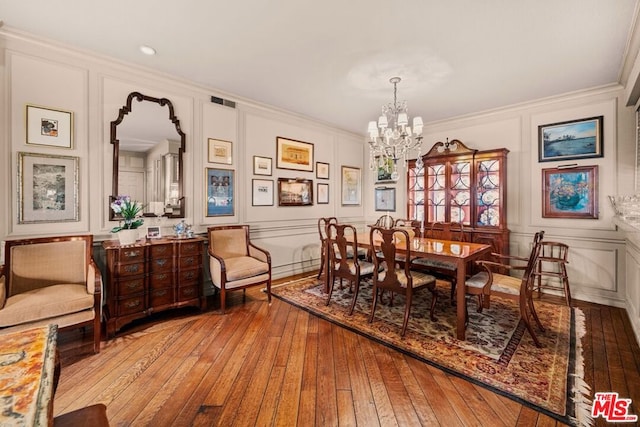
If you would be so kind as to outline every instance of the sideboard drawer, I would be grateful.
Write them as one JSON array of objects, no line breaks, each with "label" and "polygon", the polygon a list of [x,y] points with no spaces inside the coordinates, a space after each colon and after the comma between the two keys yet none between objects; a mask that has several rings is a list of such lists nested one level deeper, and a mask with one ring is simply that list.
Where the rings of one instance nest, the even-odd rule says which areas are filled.
[{"label": "sideboard drawer", "polygon": [[184,256],[180,258],[179,259],[179,268],[182,269],[189,268],[193,268],[201,265],[201,261],[202,259],[201,255],[197,254],[197,255]]},{"label": "sideboard drawer", "polygon": [[145,310],[144,295],[128,298],[118,301],[118,314],[119,316],[135,313],[142,312]]},{"label": "sideboard drawer", "polygon": [[164,258],[173,256],[173,245],[167,244],[160,245],[151,245],[150,248],[151,258]]},{"label": "sideboard drawer", "polygon": [[117,286],[118,290],[118,296],[126,296],[138,293],[144,292],[144,277],[139,277],[141,278],[137,278],[130,280],[123,280],[119,281]]},{"label": "sideboard drawer", "polygon": [[120,262],[139,261],[144,261],[144,247],[126,247],[120,249]]},{"label": "sideboard drawer", "polygon": [[193,299],[199,297],[199,286],[197,285],[193,285],[191,286],[183,287],[179,287],[178,290],[178,300],[180,301],[184,301]]},{"label": "sideboard drawer", "polygon": [[200,272],[199,268],[194,268],[196,269],[180,270],[178,274],[178,285],[183,286],[191,283],[195,281],[199,281],[200,277]]},{"label": "sideboard drawer", "polygon": [[159,258],[157,259],[155,258],[150,260],[150,268],[152,273],[165,272],[173,270],[173,258]]},{"label": "sideboard drawer", "polygon": [[162,289],[158,289],[151,292],[150,299],[150,307],[156,307],[173,303],[174,299],[173,296],[174,290],[171,288],[166,288]]},{"label": "sideboard drawer", "polygon": [[174,272],[162,272],[160,273],[155,273],[150,276],[150,289],[160,289],[172,286],[173,284],[173,278]]},{"label": "sideboard drawer", "polygon": [[128,276],[132,276],[144,274],[144,262],[137,262],[133,263],[123,264],[118,264],[117,269],[117,276],[121,277]]},{"label": "sideboard drawer", "polygon": [[203,246],[202,242],[196,241],[198,242],[182,242],[179,247],[179,256],[191,255],[195,254],[199,254],[202,252]]}]

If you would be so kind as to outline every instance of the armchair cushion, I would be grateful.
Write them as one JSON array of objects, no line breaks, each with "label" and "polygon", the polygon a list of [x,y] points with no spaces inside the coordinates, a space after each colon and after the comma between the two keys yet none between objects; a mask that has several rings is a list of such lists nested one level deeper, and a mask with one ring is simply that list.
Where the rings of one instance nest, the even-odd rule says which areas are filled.
[{"label": "armchair cushion", "polygon": [[247,256],[242,256],[238,257],[230,258],[225,259],[227,281],[234,281],[255,276],[269,272],[269,265],[265,262],[263,262],[255,258]]},{"label": "armchair cushion", "polygon": [[[59,284],[21,293],[8,298],[4,307],[0,312],[0,327],[8,327],[48,319],[53,319],[60,316],[85,310],[89,310],[93,307],[94,301],[93,295],[88,293],[85,285],[65,284]],[[58,323],[53,320],[52,323]]]}]

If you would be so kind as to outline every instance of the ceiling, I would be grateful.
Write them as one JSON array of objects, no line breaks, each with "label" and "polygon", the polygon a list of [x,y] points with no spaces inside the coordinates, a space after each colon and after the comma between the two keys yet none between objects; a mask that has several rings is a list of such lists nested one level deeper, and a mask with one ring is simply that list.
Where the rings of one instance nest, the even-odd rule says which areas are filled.
[{"label": "ceiling", "polygon": [[[0,18],[7,29],[22,31],[180,77],[210,87],[212,95],[236,100],[246,98],[298,113],[356,133],[365,134],[368,121],[377,119],[382,105],[393,100],[393,88],[388,79],[399,75],[398,100],[408,100],[410,114],[423,116],[425,123],[579,90],[619,82],[638,0],[481,0],[405,0],[401,1],[363,0],[263,0],[178,2],[173,0],[98,1],[68,0],[61,2],[0,0]],[[144,56],[138,49],[143,43],[157,49],[156,56]]]}]

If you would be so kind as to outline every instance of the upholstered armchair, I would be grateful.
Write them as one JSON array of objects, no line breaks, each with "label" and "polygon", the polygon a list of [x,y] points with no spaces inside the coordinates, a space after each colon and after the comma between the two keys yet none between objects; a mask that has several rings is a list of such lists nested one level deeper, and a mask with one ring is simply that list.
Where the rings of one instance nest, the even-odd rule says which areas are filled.
[{"label": "upholstered armchair", "polygon": [[224,226],[208,227],[209,242],[208,251],[210,263],[210,270],[213,284],[220,290],[221,312],[225,314],[226,302],[226,292],[242,289],[244,293],[249,286],[266,285],[268,299],[271,303],[271,258],[269,252],[253,245],[249,238],[249,225],[238,225],[236,226]]},{"label": "upholstered armchair", "polygon": [[100,351],[101,323],[101,291],[102,283],[100,273],[92,258],[93,237],[89,235],[81,235],[14,240],[6,241],[4,265],[0,271],[0,334],[26,329],[45,324],[57,324],[59,330],[93,326],[93,349],[96,354]]}]

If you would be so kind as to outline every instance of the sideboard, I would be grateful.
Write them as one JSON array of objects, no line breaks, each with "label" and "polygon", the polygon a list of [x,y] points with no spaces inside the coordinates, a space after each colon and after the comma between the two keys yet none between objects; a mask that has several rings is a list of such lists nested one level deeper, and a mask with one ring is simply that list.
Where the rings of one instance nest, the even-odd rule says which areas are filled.
[{"label": "sideboard", "polygon": [[102,243],[106,253],[106,305],[105,310],[107,338],[111,338],[124,325],[134,320],[146,317],[153,313],[180,307],[193,306],[204,309],[206,305],[206,299],[203,293],[202,273],[204,238],[167,238],[140,240],[133,245],[121,246],[117,240],[110,240]]}]

